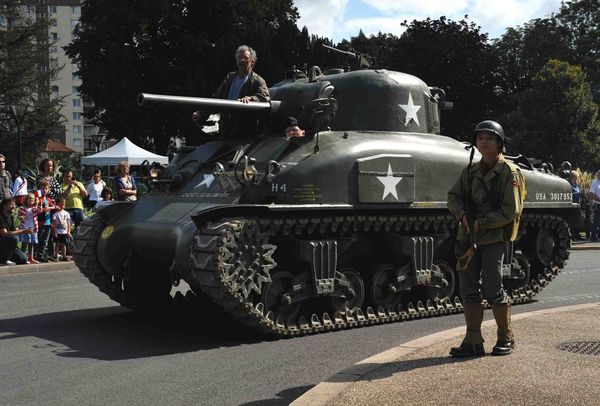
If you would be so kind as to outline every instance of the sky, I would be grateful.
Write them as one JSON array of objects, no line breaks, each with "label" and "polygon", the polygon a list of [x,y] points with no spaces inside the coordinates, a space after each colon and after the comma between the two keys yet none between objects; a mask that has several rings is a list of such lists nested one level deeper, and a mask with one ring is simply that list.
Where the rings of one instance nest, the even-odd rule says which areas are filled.
[{"label": "sky", "polygon": [[443,15],[457,22],[468,15],[468,19],[481,27],[481,31],[489,34],[490,39],[501,37],[507,27],[516,27],[533,19],[548,16],[559,11],[561,0],[293,0],[300,14],[298,28],[306,26],[310,34],[330,38],[336,43],[357,35],[360,29],[368,36],[379,32],[390,33],[399,36],[405,29],[399,25],[403,21],[423,20],[427,18],[436,19]]}]

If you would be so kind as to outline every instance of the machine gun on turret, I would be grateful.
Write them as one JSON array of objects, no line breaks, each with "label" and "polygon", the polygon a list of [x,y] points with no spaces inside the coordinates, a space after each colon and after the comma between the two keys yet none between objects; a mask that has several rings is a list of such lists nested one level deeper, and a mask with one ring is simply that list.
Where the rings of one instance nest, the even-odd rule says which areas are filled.
[{"label": "machine gun on turret", "polygon": [[354,52],[341,50],[331,46],[325,45],[327,44],[322,44],[323,47],[347,56],[347,57],[351,58],[350,65],[351,70],[357,70],[370,69],[371,65],[370,56],[366,54],[356,53]]}]

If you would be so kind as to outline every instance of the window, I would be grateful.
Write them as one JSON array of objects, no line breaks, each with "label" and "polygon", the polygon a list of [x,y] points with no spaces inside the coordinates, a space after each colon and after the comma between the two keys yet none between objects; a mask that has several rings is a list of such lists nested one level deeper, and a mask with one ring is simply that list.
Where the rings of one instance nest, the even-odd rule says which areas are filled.
[{"label": "window", "polygon": [[72,92],[73,94],[77,94],[78,92],[78,87],[76,86],[72,86]]},{"label": "window", "polygon": [[73,141],[73,147],[79,147],[79,149],[82,145],[82,139],[80,138],[74,138]]},{"label": "window", "polygon": [[80,125],[73,125],[73,133],[78,134],[82,133],[82,126]]},{"label": "window", "polygon": [[32,14],[36,13],[35,12],[35,6],[32,5],[28,5],[27,8],[27,13]]},{"label": "window", "polygon": [[74,14],[80,14],[80,10],[81,10],[80,6],[72,6],[71,9],[71,13]]},{"label": "window", "polygon": [[77,26],[78,22],[78,20],[74,19],[72,19],[71,22],[71,28],[75,28]]},{"label": "window", "polygon": [[72,79],[73,81],[78,80],[80,80],[80,78],[77,74],[73,73],[72,75]]},{"label": "window", "polygon": [[59,93],[59,87],[55,85],[51,86],[51,91],[52,97],[57,98]]},{"label": "window", "polygon": [[52,53],[57,53],[58,51],[58,47],[56,46],[50,46],[49,48],[49,52]]},{"label": "window", "polygon": [[81,99],[72,99],[73,107],[81,107]]},{"label": "window", "polygon": [[58,60],[53,58],[49,60],[49,66],[51,69],[55,69],[58,68]]},{"label": "window", "polygon": [[58,23],[56,19],[51,19],[51,22],[52,26],[57,27],[58,25]]},{"label": "window", "polygon": [[81,120],[81,113],[79,112],[73,112],[73,120]]},{"label": "window", "polygon": [[56,5],[53,5],[49,6],[49,13],[51,13],[56,14],[57,12],[57,7]]},{"label": "window", "polygon": [[51,40],[56,41],[58,40],[58,33],[54,32],[52,32],[51,35]]}]

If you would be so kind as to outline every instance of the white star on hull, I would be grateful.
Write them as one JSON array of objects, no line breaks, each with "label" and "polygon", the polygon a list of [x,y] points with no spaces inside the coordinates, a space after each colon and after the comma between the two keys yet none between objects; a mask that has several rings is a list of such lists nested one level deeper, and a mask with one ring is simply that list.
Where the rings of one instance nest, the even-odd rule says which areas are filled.
[{"label": "white star on hull", "polygon": [[378,176],[377,179],[384,185],[384,189],[382,199],[383,200],[390,194],[395,197],[396,200],[399,200],[396,188],[396,186],[402,179],[402,177],[394,177],[392,169],[390,164],[388,162],[388,169],[387,176]]},{"label": "white star on hull", "polygon": [[204,180],[197,185],[193,188],[195,189],[203,185],[206,185],[206,188],[209,189],[212,183],[215,179],[214,175],[210,174],[203,174]]}]

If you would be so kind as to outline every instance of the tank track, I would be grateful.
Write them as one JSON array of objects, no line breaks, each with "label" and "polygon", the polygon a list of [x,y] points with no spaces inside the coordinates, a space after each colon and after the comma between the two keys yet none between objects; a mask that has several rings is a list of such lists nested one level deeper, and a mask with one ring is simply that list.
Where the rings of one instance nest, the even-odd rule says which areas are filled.
[{"label": "tank track", "polygon": [[[209,223],[199,230],[190,247],[190,268],[193,280],[189,282],[193,289],[200,289],[223,309],[243,324],[256,331],[280,337],[291,337],[408,320],[460,313],[463,309],[459,297],[445,301],[409,303],[404,309],[401,305],[394,309],[373,308],[357,309],[352,312],[337,312],[331,317],[327,312],[322,315],[312,314],[309,321],[304,315],[295,320],[284,320],[272,311],[266,311],[262,302],[254,304],[249,298],[254,290],[260,292],[260,285],[270,280],[268,271],[276,265],[273,259],[274,246],[267,243],[271,238],[279,235],[288,236],[312,236],[316,238],[325,233],[329,236],[348,231],[390,231],[419,233],[432,232],[453,232],[456,222],[451,215],[433,216],[332,216],[292,218],[225,218],[218,222]],[[545,214],[524,214],[521,219],[523,230],[546,227],[554,233],[557,239],[551,262],[545,266],[532,267],[530,280],[526,287],[508,293],[515,304],[526,303],[552,281],[565,265],[569,255],[570,237],[567,223],[561,217]],[[240,250],[250,253],[241,259]]]},{"label": "tank track", "polygon": [[102,292],[107,295],[111,299],[128,308],[133,305],[129,297],[126,293],[122,286],[122,281],[115,278],[101,268],[98,262],[96,251],[96,244],[105,224],[99,216],[94,216],[82,222],[77,228],[73,238],[73,259],[82,274]]},{"label": "tank track", "polygon": [[95,215],[80,224],[76,230],[73,240],[73,260],[83,275],[102,292],[111,299],[128,308],[141,311],[154,310],[168,310],[170,305],[186,303],[190,301],[190,297],[182,297],[181,292],[174,299],[168,295],[163,295],[159,298],[155,297],[148,297],[141,301],[139,294],[140,290],[136,291],[123,276],[115,276],[102,269],[97,257],[96,245],[106,225],[100,216]]}]

